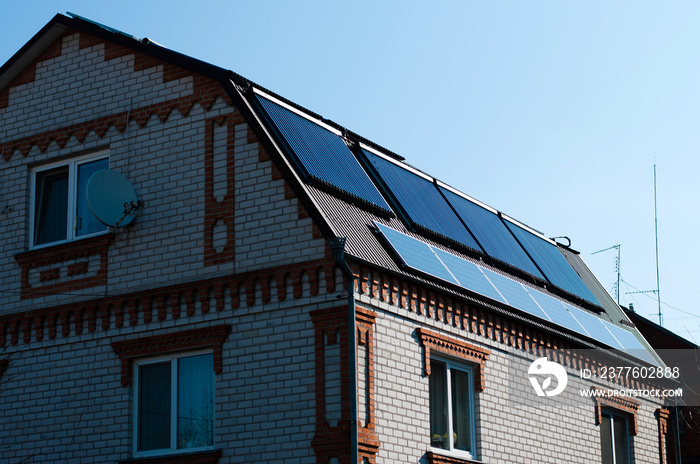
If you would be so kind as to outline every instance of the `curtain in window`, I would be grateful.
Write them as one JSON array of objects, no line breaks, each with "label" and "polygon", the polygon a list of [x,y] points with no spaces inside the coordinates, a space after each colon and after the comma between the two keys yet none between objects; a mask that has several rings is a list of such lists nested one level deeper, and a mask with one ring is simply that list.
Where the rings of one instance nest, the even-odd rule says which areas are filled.
[{"label": "curtain in window", "polygon": [[102,159],[78,165],[76,208],[77,223],[76,236],[80,236],[106,230],[107,226],[101,223],[92,213],[87,202],[86,193],[86,187],[89,180],[92,175],[99,170],[108,169],[108,159]]},{"label": "curtain in window", "polygon": [[171,400],[171,365],[169,361],[165,363],[155,364],[141,366],[139,370],[138,415],[138,451],[144,451],[170,448]]},{"label": "curtain in window", "polygon": [[68,181],[68,167],[39,172],[36,176],[35,215],[34,222],[34,244],[38,245],[66,239],[67,227]]},{"label": "curtain in window", "polygon": [[214,383],[213,358],[211,354],[202,355],[178,359],[178,396],[177,449],[195,448],[213,445],[214,423]]},{"label": "curtain in window", "polygon": [[460,450],[471,451],[470,447],[471,441],[469,398],[469,380],[466,372],[455,369],[451,369],[451,394],[454,448]]},{"label": "curtain in window", "polygon": [[431,361],[431,373],[429,377],[430,419],[430,426],[431,446],[436,448],[449,449],[449,439],[447,433],[448,424],[447,407],[447,374],[445,364],[435,361]]}]

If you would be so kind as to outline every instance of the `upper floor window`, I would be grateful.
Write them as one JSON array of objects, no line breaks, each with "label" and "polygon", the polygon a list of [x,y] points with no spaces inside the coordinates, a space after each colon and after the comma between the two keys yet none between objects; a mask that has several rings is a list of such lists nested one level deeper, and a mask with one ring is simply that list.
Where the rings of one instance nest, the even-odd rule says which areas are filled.
[{"label": "upper floor window", "polygon": [[429,380],[430,415],[430,431],[432,448],[447,451],[457,456],[468,458],[474,458],[476,445],[474,399],[474,382],[473,371],[471,367],[446,361],[433,360],[431,362],[431,372]]},{"label": "upper floor window", "polygon": [[31,243],[33,247],[64,242],[98,234],[107,230],[107,226],[101,223],[90,211],[85,193],[88,181],[95,172],[109,168],[108,152],[103,151],[91,155],[36,168],[32,171],[31,208]]},{"label": "upper floor window", "polygon": [[212,449],[214,442],[214,381],[213,354],[209,352],[180,354],[144,360],[135,363],[135,455],[140,456],[158,455],[177,452]]}]

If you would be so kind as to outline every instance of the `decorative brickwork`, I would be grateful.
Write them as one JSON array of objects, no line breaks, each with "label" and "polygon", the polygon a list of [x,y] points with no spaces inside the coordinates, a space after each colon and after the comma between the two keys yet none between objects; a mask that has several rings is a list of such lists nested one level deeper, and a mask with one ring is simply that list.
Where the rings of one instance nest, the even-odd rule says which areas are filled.
[{"label": "decorative brickwork", "polygon": [[376,455],[381,445],[376,433],[375,398],[374,341],[374,327],[376,316],[375,312],[357,305],[356,310],[357,332],[357,344],[364,347],[365,358],[364,363],[364,382],[365,390],[363,395],[359,395],[364,401],[365,415],[366,419],[364,425],[358,422],[358,446],[360,463],[366,457],[368,464],[376,464]]},{"label": "decorative brickwork", "polygon": [[417,335],[424,350],[424,367],[425,375],[429,376],[431,372],[430,365],[430,354],[432,349],[449,355],[458,357],[474,364],[475,380],[475,391],[484,391],[485,387],[485,364],[488,359],[490,353],[487,349],[475,346],[454,338],[445,336],[436,332],[421,327],[416,330]]},{"label": "decorative brickwork", "polygon": [[660,408],[656,410],[656,415],[658,420],[659,434],[659,442],[660,464],[665,464],[668,462],[667,457],[667,453],[666,446],[668,430],[668,420],[670,416],[670,411],[667,409]]},{"label": "decorative brickwork", "polygon": [[[579,370],[586,368],[591,370],[611,365],[604,351],[587,350],[584,358],[579,350],[587,346],[576,344],[544,329],[537,328],[454,295],[439,292],[430,288],[428,284],[421,285],[367,266],[355,266],[353,270],[355,277],[357,293],[368,298],[374,298],[420,316],[428,320],[439,322],[448,327],[454,327],[521,351],[529,356],[546,357],[572,369]],[[644,389],[650,386],[641,379],[636,379],[631,376],[618,376],[612,381],[627,388]]]},{"label": "decorative brickwork", "polygon": [[347,388],[342,388],[340,394],[340,416],[334,425],[328,420],[326,386],[328,367],[325,362],[324,356],[326,340],[338,340],[340,347],[339,353],[340,375],[340,385],[349,385],[349,369],[341,366],[347,366],[349,362],[349,357],[347,348],[349,339],[348,335],[347,306],[339,306],[310,312],[314,326],[315,334],[316,373],[315,380],[316,406],[316,429],[312,444],[316,457],[317,464],[325,464],[332,458],[336,458],[339,464],[350,464],[350,393]]},{"label": "decorative brickwork", "polygon": [[213,364],[215,373],[220,375],[222,368],[222,345],[231,330],[231,325],[220,325],[212,327],[171,333],[145,338],[140,338],[112,343],[112,347],[121,360],[121,382],[124,387],[132,383],[132,361],[136,358],[196,349],[213,348]]},{"label": "decorative brickwork", "polygon": [[592,387],[595,405],[596,415],[596,425],[599,425],[602,421],[602,408],[607,407],[623,413],[628,417],[630,435],[636,435],[638,430],[637,425],[637,413],[640,403],[630,399],[617,396],[596,396],[595,393],[598,392],[602,393],[606,391],[596,387]]},{"label": "decorative brickwork", "polygon": [[[107,284],[107,273],[108,251],[112,236],[108,234],[96,237],[74,241],[69,243],[33,250],[15,255],[15,259],[21,268],[21,299],[35,298],[52,293],[70,293],[71,291],[103,285]],[[35,288],[30,284],[30,273],[33,269],[52,265],[56,264],[60,266],[39,271],[39,282],[43,284]],[[98,270],[91,276],[87,271],[88,259],[98,258]],[[81,261],[64,265],[63,263],[77,260]],[[62,279],[63,273],[70,279]]]},{"label": "decorative brickwork", "polygon": [[[201,105],[205,111],[209,110],[217,98],[223,99],[227,105],[232,106],[231,100],[218,82],[196,74],[190,74],[193,79],[193,92],[186,96],[140,107],[41,133],[0,143],[0,151],[7,162],[16,151],[25,157],[34,146],[44,153],[53,140],[62,149],[72,136],[81,144],[90,133],[94,133],[101,139],[112,126],[120,132],[124,131],[128,122],[133,120],[143,128],[153,114],[165,123],[173,111],[179,111],[182,116],[187,116],[195,104]],[[165,81],[187,76],[184,71],[172,65],[165,66],[162,62],[117,45],[105,43],[105,60],[132,53],[135,57],[135,71],[154,66],[164,65],[163,77]],[[9,85],[5,88],[4,93],[19,83],[26,83],[34,80],[34,71],[37,63],[48,58],[43,55],[28,67],[25,74],[21,74]],[[81,32],[81,41],[96,46],[100,39],[92,37],[84,39]],[[50,57],[60,56],[61,38],[51,48],[58,48],[58,54],[53,53]],[[107,53],[113,48],[119,52]],[[2,104],[2,95],[0,95],[0,104]]]},{"label": "decorative brickwork", "polygon": [[[260,291],[263,303],[271,301],[273,289],[278,302],[302,296],[303,275],[309,276],[311,296],[320,292],[319,279],[324,279],[326,292],[334,292],[336,271],[331,259],[323,259],[217,278],[164,287],[146,291],[114,296],[0,316],[0,347],[5,345],[8,340],[14,345],[21,339],[26,343],[43,340],[46,329],[50,339],[55,339],[60,325],[62,336],[67,337],[72,333],[80,334],[86,329],[91,333],[101,329],[105,331],[113,327],[134,326],[140,323],[149,323],[155,318],[161,321],[170,318],[190,317],[196,314],[238,308],[242,303],[252,307],[256,302],[256,292]],[[287,283],[291,283],[293,295],[288,295],[286,291]]]},{"label": "decorative brickwork", "polygon": [[[234,255],[234,180],[234,117],[211,118],[206,121],[205,144],[205,216],[204,227],[205,231],[204,256],[205,265],[209,266],[233,261]],[[215,151],[214,134],[215,128],[225,126],[226,132],[226,138],[223,156],[225,160],[223,188],[226,192],[221,198],[217,198],[215,191]],[[214,229],[219,221],[224,230],[225,238],[219,251],[214,244]]]}]

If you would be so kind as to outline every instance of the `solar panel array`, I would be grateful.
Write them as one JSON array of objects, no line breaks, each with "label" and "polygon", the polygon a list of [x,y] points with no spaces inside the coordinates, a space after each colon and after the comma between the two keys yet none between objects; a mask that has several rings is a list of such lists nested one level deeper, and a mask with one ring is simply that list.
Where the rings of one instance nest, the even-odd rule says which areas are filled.
[{"label": "solar panel array", "polygon": [[358,161],[340,136],[302,116],[260,95],[256,94],[257,99],[288,145],[297,161],[302,168],[305,175],[310,176],[323,184],[339,189],[353,197],[361,200],[389,212],[391,209]]},{"label": "solar panel array", "polygon": [[611,348],[623,351],[636,358],[657,365],[656,361],[634,334],[585,311],[484,267],[445,251],[379,223],[374,223],[403,265],[421,273],[444,281],[511,307],[547,322],[555,324],[577,334],[604,344]]},{"label": "solar panel array", "polygon": [[[308,182],[328,187],[333,191],[389,214],[396,211],[413,229],[431,233],[510,266],[536,278],[546,281],[572,295],[597,306],[601,305],[554,244],[503,218],[496,212],[488,209],[440,184],[432,178],[406,166],[388,159],[362,147],[357,154],[362,159],[361,163],[339,134],[321,122],[306,117],[281,103],[256,93],[257,100],[291,153],[291,158]],[[391,202],[391,207],[380,192],[380,188]]]}]

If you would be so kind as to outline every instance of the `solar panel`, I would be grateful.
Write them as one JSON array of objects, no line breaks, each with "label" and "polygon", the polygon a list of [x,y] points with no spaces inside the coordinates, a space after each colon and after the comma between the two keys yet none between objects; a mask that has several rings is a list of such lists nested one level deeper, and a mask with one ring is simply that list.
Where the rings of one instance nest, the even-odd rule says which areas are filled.
[{"label": "solar panel", "polygon": [[579,334],[588,335],[580,324],[567,309],[561,301],[533,289],[528,289],[528,291],[535,301],[536,301],[549,317],[551,321],[560,326]]},{"label": "solar panel", "polygon": [[596,316],[527,286],[505,276],[482,267],[472,262],[432,246],[422,241],[375,222],[375,224],[404,265],[426,274],[466,289],[505,304],[543,320],[548,321],[582,336],[595,340],[615,349],[622,350],[638,359],[657,365],[655,360],[640,341],[630,332],[601,319]]},{"label": "solar panel", "polygon": [[484,250],[488,255],[539,278],[544,279],[544,277],[530,258],[498,216],[493,212],[446,188],[439,186],[440,190]]},{"label": "solar panel", "polygon": [[323,184],[339,189],[354,198],[360,199],[383,210],[392,211],[388,205],[358,161],[340,136],[302,116],[260,95],[256,94],[258,100],[290,148],[293,155],[304,170],[304,174],[313,178]]},{"label": "solar panel", "polygon": [[404,211],[411,223],[438,234],[478,251],[482,250],[434,185],[432,181],[406,168],[392,162],[363,148],[362,151],[379,176],[382,181],[399,203],[398,207]]},{"label": "solar panel", "polygon": [[549,320],[547,316],[526,290],[521,283],[510,279],[502,275],[487,269],[481,269],[503,296],[509,305],[513,307],[545,320]]},{"label": "solar panel", "polygon": [[625,329],[614,325],[605,321],[602,321],[608,330],[612,333],[622,346],[627,353],[635,357],[646,361],[651,364],[658,365],[658,363],[651,355],[640,341],[635,336],[635,335]]},{"label": "solar panel", "polygon": [[405,265],[421,272],[438,278],[456,285],[459,284],[433,251],[431,246],[421,241],[378,223],[374,222]]},{"label": "solar panel", "polygon": [[554,285],[597,306],[601,305],[591,292],[554,244],[505,219],[504,224],[508,227],[541,270],[546,278]]},{"label": "solar panel", "polygon": [[434,247],[432,247],[434,251],[443,263],[457,280],[460,286],[466,289],[485,296],[502,303],[507,303],[489,280],[485,276],[478,265]]},{"label": "solar panel", "polygon": [[622,345],[617,340],[606,327],[601,319],[584,311],[569,305],[566,305],[569,310],[583,327],[584,327],[590,338],[601,342],[615,349],[623,349]]}]

